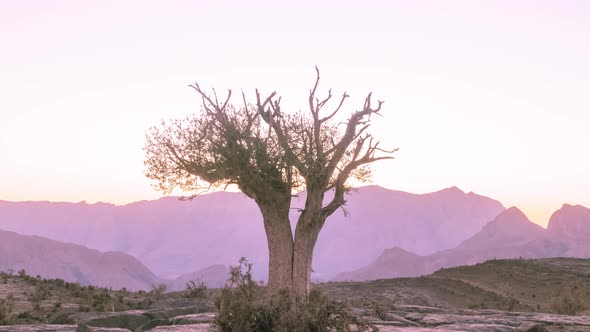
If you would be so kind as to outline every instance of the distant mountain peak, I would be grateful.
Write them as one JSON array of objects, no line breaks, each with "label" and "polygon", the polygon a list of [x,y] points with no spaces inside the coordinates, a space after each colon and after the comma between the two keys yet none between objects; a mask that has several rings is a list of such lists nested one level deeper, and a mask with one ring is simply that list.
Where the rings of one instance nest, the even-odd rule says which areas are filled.
[{"label": "distant mountain peak", "polygon": [[510,207],[502,212],[491,221],[483,227],[481,231],[463,242],[458,248],[472,250],[486,248],[496,248],[524,243],[533,240],[542,236],[544,229],[540,226],[530,221],[522,211],[515,207]]},{"label": "distant mountain peak", "polygon": [[590,238],[590,209],[580,205],[563,204],[561,208],[553,213],[549,221],[547,229],[555,236],[560,237],[565,237],[575,239],[586,239]]},{"label": "distant mountain peak", "polygon": [[465,194],[465,192],[456,186],[451,186],[453,187],[450,187],[443,189],[438,192],[442,193],[450,193]]},{"label": "distant mountain peak", "polygon": [[369,185],[351,188],[353,193],[356,191],[361,190],[367,192],[375,193],[376,192],[387,192],[392,190],[390,189],[388,189],[379,185],[374,184],[370,184],[372,185]]},{"label": "distant mountain peak", "polygon": [[501,228],[505,231],[511,233],[525,233],[531,231],[535,232],[543,229],[542,227],[536,224],[529,220],[527,216],[518,208],[513,206],[500,213],[497,217],[485,226],[482,231],[493,228],[497,230]]},{"label": "distant mountain peak", "polygon": [[383,255],[393,255],[391,254],[400,255],[398,254],[407,255],[417,255],[413,253],[398,246],[394,246],[394,247],[386,249],[383,251]]},{"label": "distant mountain peak", "polygon": [[576,218],[583,218],[590,215],[590,209],[585,207],[581,205],[573,205],[565,203],[561,208],[553,213],[550,219],[549,224],[554,224],[560,220],[565,216]]},{"label": "distant mountain peak", "polygon": [[499,214],[495,219],[497,221],[508,221],[512,222],[517,221],[523,221],[530,222],[527,217],[521,210],[514,206],[512,206]]},{"label": "distant mountain peak", "polygon": [[577,204],[572,204],[564,203],[560,209],[561,210],[573,210],[586,211],[590,211],[590,209],[581,205]]}]

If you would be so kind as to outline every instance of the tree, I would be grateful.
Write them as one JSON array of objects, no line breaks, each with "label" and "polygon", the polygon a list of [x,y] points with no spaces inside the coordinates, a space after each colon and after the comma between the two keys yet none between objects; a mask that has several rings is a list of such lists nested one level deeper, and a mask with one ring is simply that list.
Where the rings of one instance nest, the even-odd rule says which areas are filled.
[{"label": "tree", "polygon": [[[391,159],[393,151],[381,150],[378,142],[367,131],[371,123],[371,114],[380,115],[382,101],[373,104],[371,92],[366,96],[362,109],[353,112],[345,123],[343,133],[334,119],[349,96],[345,92],[331,112],[324,115],[323,110],[332,99],[331,89],[323,100],[317,97],[320,75],[316,67],[317,77],[309,95],[308,111],[286,114],[281,110],[281,100],[274,91],[264,97],[256,89],[256,104],[249,104],[242,92],[242,107],[230,104],[231,89],[224,100],[219,100],[214,89],[210,95],[197,84],[190,85],[202,99],[202,111],[181,120],[162,122],[161,126],[151,128],[146,137],[146,176],[157,181],[157,189],[169,194],[174,188],[198,192],[235,185],[246,195],[254,200],[261,211],[269,248],[269,287],[276,290],[287,288],[297,295],[306,295],[310,289],[313,249],[326,219],[346,203],[344,195],[350,190],[349,179],[367,181],[371,174],[370,164],[381,159]],[[307,192],[305,205],[301,210],[293,235],[289,219],[292,194],[303,190]],[[334,195],[324,205],[324,196],[332,190]]]}]

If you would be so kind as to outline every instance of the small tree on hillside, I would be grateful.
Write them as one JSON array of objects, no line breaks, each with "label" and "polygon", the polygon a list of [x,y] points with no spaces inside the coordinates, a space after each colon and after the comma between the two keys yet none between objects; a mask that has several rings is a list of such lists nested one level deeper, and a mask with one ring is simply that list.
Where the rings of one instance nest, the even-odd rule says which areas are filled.
[{"label": "small tree on hillside", "polygon": [[[256,202],[262,214],[269,247],[269,287],[274,290],[287,288],[300,296],[309,293],[313,251],[320,231],[328,217],[345,204],[344,194],[350,190],[348,180],[368,181],[371,173],[368,165],[375,161],[391,158],[393,151],[380,150],[379,143],[367,131],[371,122],[371,115],[380,115],[382,102],[373,103],[372,95],[368,94],[361,109],[352,113],[342,128],[333,120],[349,96],[345,92],[331,111],[324,114],[324,109],[333,98],[330,90],[323,100],[317,97],[320,75],[316,67],[317,76],[308,98],[309,111],[290,114],[283,113],[280,99],[274,91],[264,97],[256,90],[256,104],[250,104],[242,93],[242,107],[230,103],[231,91],[220,101],[214,89],[210,95],[197,84],[190,85],[202,99],[202,112],[184,119],[164,123],[148,131],[145,148],[146,154],[147,177],[156,180],[161,191],[169,194],[176,186],[186,191],[208,190],[234,184],[245,194]],[[306,203],[299,216],[294,237],[289,220],[292,193],[301,190],[307,190]],[[330,191],[334,192],[332,199],[324,205],[324,195]]]}]

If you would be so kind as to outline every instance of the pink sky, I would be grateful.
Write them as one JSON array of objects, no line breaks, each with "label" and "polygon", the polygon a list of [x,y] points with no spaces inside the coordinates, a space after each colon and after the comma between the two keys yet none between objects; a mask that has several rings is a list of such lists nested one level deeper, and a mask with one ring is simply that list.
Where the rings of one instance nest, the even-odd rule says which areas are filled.
[{"label": "pink sky", "polygon": [[396,160],[376,165],[375,183],[389,188],[418,193],[433,191],[453,185],[498,199],[506,206],[517,205],[534,221],[544,226],[552,212],[564,203],[590,205],[590,91],[590,1],[376,1],[300,2],[284,5],[270,1],[152,1],[38,1],[8,0],[0,3],[0,200],[105,201],[119,203],[159,197],[143,174],[144,131],[164,118],[180,117],[199,109],[199,101],[187,84],[198,80],[205,87],[243,89],[251,96],[255,87],[267,91],[276,90],[284,96],[284,104],[294,110],[305,107],[305,98],[314,77],[313,65],[322,69],[323,87],[348,92],[352,97],[345,112],[356,110],[365,94],[372,90],[377,98],[385,100],[383,116],[374,123],[374,133],[389,146],[401,148]]}]

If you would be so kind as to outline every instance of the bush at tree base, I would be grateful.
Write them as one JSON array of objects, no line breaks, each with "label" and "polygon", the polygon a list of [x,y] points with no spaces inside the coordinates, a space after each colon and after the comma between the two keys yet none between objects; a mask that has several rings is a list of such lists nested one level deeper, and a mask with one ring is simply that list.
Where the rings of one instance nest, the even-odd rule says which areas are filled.
[{"label": "bush at tree base", "polygon": [[355,315],[345,304],[330,300],[317,289],[313,289],[307,298],[294,297],[286,290],[282,290],[269,295],[266,287],[252,279],[251,266],[243,257],[237,266],[231,267],[228,282],[215,302],[218,312],[214,323],[222,332],[313,332],[336,331],[342,332],[349,331],[379,331],[373,325],[364,319]]}]

